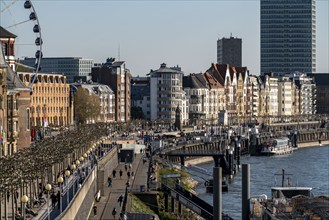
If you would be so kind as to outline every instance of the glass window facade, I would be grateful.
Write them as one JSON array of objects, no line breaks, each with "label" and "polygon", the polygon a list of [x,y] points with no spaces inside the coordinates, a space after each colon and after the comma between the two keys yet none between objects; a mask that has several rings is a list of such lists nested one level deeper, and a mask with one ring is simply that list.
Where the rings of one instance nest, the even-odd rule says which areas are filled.
[{"label": "glass window facade", "polygon": [[315,55],[316,51],[315,28],[315,0],[261,0],[261,67],[261,73],[273,72],[278,73],[290,73],[296,71],[308,73],[316,72],[316,60]]}]

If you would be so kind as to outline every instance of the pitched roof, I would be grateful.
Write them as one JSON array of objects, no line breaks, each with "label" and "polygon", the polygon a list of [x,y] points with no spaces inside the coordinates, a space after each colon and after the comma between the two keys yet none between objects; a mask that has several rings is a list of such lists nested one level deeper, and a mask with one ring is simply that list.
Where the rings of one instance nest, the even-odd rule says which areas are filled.
[{"label": "pitched roof", "polygon": [[8,31],[1,26],[0,27],[0,37],[3,38],[16,38],[17,36]]},{"label": "pitched roof", "polygon": [[228,64],[215,64],[213,63],[210,68],[205,72],[207,72],[213,76],[221,85],[224,85],[225,81],[226,69],[227,71]]},{"label": "pitched roof", "polygon": [[201,75],[202,74],[191,74],[187,76],[183,76],[183,87],[186,88],[206,88],[204,84],[200,81],[202,81],[202,77],[196,77]]},{"label": "pitched roof", "polygon": [[205,71],[204,76],[208,83],[208,85],[210,89],[215,88],[223,88],[224,86],[217,81],[216,78],[209,73],[207,71],[206,73]]}]

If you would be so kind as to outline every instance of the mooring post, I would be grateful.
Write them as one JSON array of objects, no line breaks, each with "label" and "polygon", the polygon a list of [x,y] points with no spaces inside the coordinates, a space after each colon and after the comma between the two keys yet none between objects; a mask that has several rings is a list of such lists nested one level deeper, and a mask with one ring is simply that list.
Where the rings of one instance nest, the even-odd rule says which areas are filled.
[{"label": "mooring post", "polygon": [[165,212],[168,212],[168,201],[169,197],[168,199],[168,194],[165,193],[164,196],[165,202],[164,200],[165,205],[164,203],[165,207]]},{"label": "mooring post", "polygon": [[222,177],[222,168],[218,166],[215,166],[213,169],[213,220],[221,220],[222,218]]},{"label": "mooring post", "polygon": [[250,209],[250,164],[242,164],[242,219],[249,219]]},{"label": "mooring post", "polygon": [[237,147],[237,166],[239,170],[240,168],[240,164],[241,150],[241,144],[239,143]]},{"label": "mooring post", "polygon": [[182,205],[179,201],[178,204],[178,214],[180,214],[181,216],[182,212]]},{"label": "mooring post", "polygon": [[181,167],[182,166],[186,165],[185,164],[185,157],[184,156],[180,156]]}]

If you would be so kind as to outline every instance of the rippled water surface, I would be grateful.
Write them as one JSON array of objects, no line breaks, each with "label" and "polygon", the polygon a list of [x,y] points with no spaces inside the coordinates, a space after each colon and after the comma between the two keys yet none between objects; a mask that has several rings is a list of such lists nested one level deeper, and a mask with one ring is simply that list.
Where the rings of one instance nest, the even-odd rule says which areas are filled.
[{"label": "rippled water surface", "polygon": [[[329,196],[329,146],[325,146],[323,147],[312,147],[299,149],[293,153],[288,155],[271,157],[249,157],[243,158],[241,163],[250,164],[250,168],[251,176],[250,180],[251,188],[251,197],[254,197],[263,194],[270,196],[270,188],[275,185],[275,181],[279,186],[281,183],[281,176],[276,176],[273,174],[280,174],[284,168],[287,174],[294,174],[290,177],[293,185],[313,187],[312,193],[316,196],[321,195],[325,195]],[[231,182],[229,186],[229,192],[223,192],[222,204],[224,213],[229,214],[234,219],[241,219],[241,203],[242,191],[241,187],[242,174],[240,170]],[[211,204],[213,201],[212,194],[205,193],[205,189],[203,185],[201,185],[195,189],[199,194],[200,198],[204,199]],[[197,165],[212,172],[213,167],[213,163],[206,163],[204,164]]]}]

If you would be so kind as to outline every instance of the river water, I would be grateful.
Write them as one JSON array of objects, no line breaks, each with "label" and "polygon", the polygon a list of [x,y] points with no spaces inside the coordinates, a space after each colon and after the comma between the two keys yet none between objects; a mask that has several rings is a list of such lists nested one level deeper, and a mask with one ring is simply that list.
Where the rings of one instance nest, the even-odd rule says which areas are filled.
[{"label": "river water", "polygon": [[[276,185],[281,186],[282,177],[274,174],[281,174],[284,168],[286,174],[292,174],[290,177],[292,185],[313,187],[312,193],[316,196],[323,195],[329,196],[329,146],[323,146],[321,147],[312,147],[299,149],[288,155],[269,157],[248,157],[242,158],[241,164],[250,164],[250,186],[250,193],[251,197],[256,197],[262,194],[266,194],[269,198],[271,194],[271,187]],[[223,212],[236,220],[241,219],[242,201],[242,172],[240,170],[229,183],[229,192],[223,192],[222,204]],[[200,197],[205,200],[211,205],[213,202],[213,195],[205,192],[205,186],[202,184],[195,189]],[[203,163],[196,166],[206,169],[211,173],[213,169],[213,163]],[[205,181],[195,176],[193,177],[201,182]]]}]

